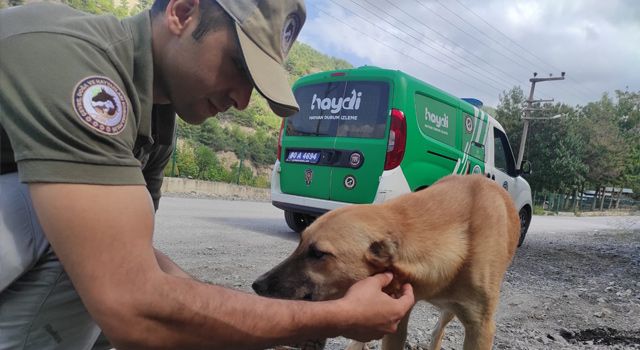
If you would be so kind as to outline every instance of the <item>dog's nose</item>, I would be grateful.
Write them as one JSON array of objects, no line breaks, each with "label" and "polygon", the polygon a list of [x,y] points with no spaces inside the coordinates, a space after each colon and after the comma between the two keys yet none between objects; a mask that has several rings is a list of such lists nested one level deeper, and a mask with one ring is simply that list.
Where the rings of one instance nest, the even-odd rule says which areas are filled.
[{"label": "dog's nose", "polygon": [[263,295],[266,291],[266,284],[264,283],[260,283],[259,279],[258,281],[257,279],[252,285],[252,289],[259,295]]}]

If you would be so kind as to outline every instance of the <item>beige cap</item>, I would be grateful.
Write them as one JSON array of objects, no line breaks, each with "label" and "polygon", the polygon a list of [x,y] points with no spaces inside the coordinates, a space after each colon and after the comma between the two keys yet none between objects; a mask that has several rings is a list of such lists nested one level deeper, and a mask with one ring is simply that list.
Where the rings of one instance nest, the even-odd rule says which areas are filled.
[{"label": "beige cap", "polygon": [[288,80],[288,74],[283,65],[290,48],[300,32],[306,18],[306,13],[303,0],[217,0],[221,7],[234,19],[238,36],[244,59],[254,84],[259,93],[267,99],[272,110],[278,115],[284,117],[290,116],[299,110]]}]

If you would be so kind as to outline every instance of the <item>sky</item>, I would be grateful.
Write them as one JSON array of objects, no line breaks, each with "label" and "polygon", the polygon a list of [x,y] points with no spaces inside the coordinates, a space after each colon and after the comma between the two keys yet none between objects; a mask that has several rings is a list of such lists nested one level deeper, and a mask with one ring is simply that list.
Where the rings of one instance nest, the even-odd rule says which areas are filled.
[{"label": "sky", "polygon": [[599,100],[606,91],[613,98],[615,90],[640,91],[640,0],[356,0],[306,0],[307,19],[298,39],[325,54],[346,60],[355,66],[370,65],[403,71],[456,96],[480,98],[485,105],[497,107],[501,93],[519,85],[528,98],[531,86],[529,80],[536,71],[538,77],[561,76],[561,72],[566,72],[565,80],[538,82],[535,87],[534,99],[553,99],[573,106]]}]

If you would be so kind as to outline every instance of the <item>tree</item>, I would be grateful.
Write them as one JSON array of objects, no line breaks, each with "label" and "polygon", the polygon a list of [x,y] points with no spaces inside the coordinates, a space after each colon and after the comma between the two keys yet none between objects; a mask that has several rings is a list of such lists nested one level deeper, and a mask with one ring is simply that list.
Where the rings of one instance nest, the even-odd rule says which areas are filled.
[{"label": "tree", "polygon": [[187,142],[182,140],[179,140],[176,151],[178,175],[181,177],[186,177],[197,178],[199,170],[196,159],[194,148],[191,142]]},{"label": "tree", "polygon": [[560,113],[565,116],[560,119],[549,119],[533,120],[530,125],[529,140],[525,153],[527,157],[533,164],[537,164],[529,179],[532,186],[536,191],[545,190],[563,192],[567,192],[581,186],[584,181],[584,176],[588,169],[582,159],[585,143],[584,139],[579,132],[576,111],[568,106],[560,104],[553,105],[547,104],[542,111],[537,112],[536,117],[546,118]]},{"label": "tree", "polygon": [[195,163],[197,167],[198,171],[196,176],[198,179],[211,180],[207,177],[212,173],[210,171],[219,165],[218,159],[211,149],[203,145],[201,145],[196,148],[195,153]]},{"label": "tree", "polygon": [[[595,186],[596,192],[605,185],[615,183],[622,173],[624,166],[624,162],[625,156],[628,152],[627,145],[621,135],[615,112],[616,109],[614,103],[607,94],[604,94],[600,101],[590,103],[580,111],[581,116],[580,120],[582,125],[581,131],[586,141],[584,156],[584,162],[588,167],[589,171],[586,178],[589,183]],[[596,206],[596,202],[594,199],[593,210]]]},{"label": "tree", "polygon": [[616,115],[621,135],[628,147],[624,157],[624,165],[620,177],[620,184],[631,188],[636,195],[640,198],[640,92],[618,91],[616,93],[617,100]]},{"label": "tree", "polygon": [[523,127],[522,114],[522,106],[526,99],[522,90],[518,85],[510,90],[501,93],[499,99],[499,103],[494,116],[501,124],[507,133],[511,146],[519,145]]}]

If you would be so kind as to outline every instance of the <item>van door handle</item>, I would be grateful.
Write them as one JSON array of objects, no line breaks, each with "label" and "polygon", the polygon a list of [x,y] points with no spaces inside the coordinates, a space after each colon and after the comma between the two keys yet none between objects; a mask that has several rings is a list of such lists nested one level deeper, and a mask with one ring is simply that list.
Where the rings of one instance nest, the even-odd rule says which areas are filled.
[{"label": "van door handle", "polygon": [[491,178],[494,182],[495,180],[495,175],[492,175]]}]

